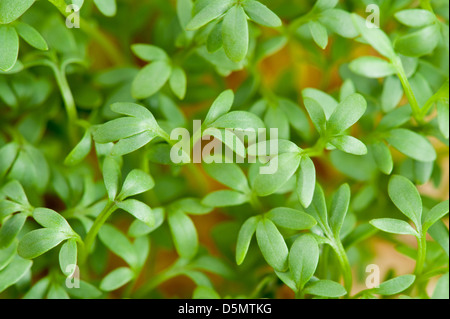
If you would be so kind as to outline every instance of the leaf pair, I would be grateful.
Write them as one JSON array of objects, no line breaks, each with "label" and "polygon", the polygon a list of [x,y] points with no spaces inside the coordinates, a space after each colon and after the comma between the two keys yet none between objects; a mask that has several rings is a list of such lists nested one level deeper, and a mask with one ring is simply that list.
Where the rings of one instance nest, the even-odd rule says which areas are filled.
[{"label": "leaf pair", "polygon": [[74,231],[64,217],[52,210],[45,208],[36,208],[33,212],[32,216],[37,223],[44,227],[27,233],[21,239],[18,246],[17,251],[20,256],[26,259],[34,259],[57,246],[62,242],[65,241],[60,250],[59,257],[59,261],[62,272],[68,277],[75,271],[77,262],[77,243],[80,239],[79,235]]},{"label": "leaf pair", "polygon": [[192,259],[197,253],[199,245],[197,231],[192,219],[187,215],[202,215],[207,214],[212,211],[212,207],[203,205],[200,200],[193,198],[185,198],[172,203],[167,209],[167,217],[169,226],[177,253],[182,257],[188,259]]},{"label": "leaf pair", "polygon": [[155,221],[151,208],[143,202],[133,199],[126,199],[129,197],[137,195],[146,192],[154,187],[154,180],[150,175],[141,170],[137,169],[132,170],[127,176],[119,192],[119,187],[121,180],[121,171],[119,163],[113,157],[106,157],[103,164],[103,175],[108,197],[111,202],[115,202],[116,207],[126,211],[145,224],[150,227],[154,227]]},{"label": "leaf pair", "polygon": [[[115,119],[99,126],[93,133],[93,138],[97,143],[104,144],[118,141],[111,150],[111,155],[116,156],[121,156],[135,151],[145,146],[157,137],[168,138],[166,133],[161,129],[153,115],[148,109],[140,105],[129,103],[116,103],[110,106],[114,112],[129,116]],[[83,142],[83,145],[88,144],[87,140]]]},{"label": "leaf pair", "polygon": [[152,45],[140,44],[136,44],[132,46],[133,53],[145,62],[152,62],[139,71],[132,84],[132,94],[135,99],[145,99],[157,93],[169,81],[170,88],[179,99],[184,99],[186,92],[186,87],[187,83],[186,74],[181,67],[173,65],[173,63],[165,51],[158,47]]},{"label": "leaf pair", "polygon": [[[4,195],[5,193],[7,199],[0,200],[0,222],[2,226],[0,228],[0,249],[4,249],[11,246],[22,229],[27,219],[31,214],[33,208],[30,204],[21,184],[18,181],[14,180],[5,185],[1,190]],[[17,214],[12,214],[17,212]]]},{"label": "leaf pair", "polygon": [[259,248],[268,264],[276,270],[283,272],[288,268],[288,258],[289,252],[285,241],[277,226],[287,229],[298,230],[302,230],[309,229],[316,224],[315,220],[305,213],[294,209],[280,207],[270,211],[263,216],[257,216],[247,219],[242,226],[239,232],[236,247],[236,261],[239,266],[243,262],[248,251],[252,238],[255,233]]},{"label": "leaf pair", "polygon": [[[214,20],[219,20],[210,33],[207,42],[207,47],[210,52],[214,52],[218,50],[223,46],[225,53],[231,61],[238,62],[243,60],[247,56],[249,44],[249,28],[247,20],[248,18],[261,25],[269,27],[278,27],[282,25],[281,20],[271,11],[266,6],[255,0],[247,0],[240,3],[235,3],[231,0],[213,1],[202,8],[192,19],[186,26],[186,30],[196,30],[204,26]],[[220,19],[223,15],[223,20]]]},{"label": "leaf pair", "polygon": [[[303,206],[308,207],[311,202],[316,181],[316,173],[314,164],[309,156],[303,153],[303,150],[293,143],[286,140],[272,140],[270,141],[257,143],[250,146],[248,150],[250,156],[269,157],[269,161],[264,167],[260,168],[259,174],[255,177],[252,183],[252,188],[258,196],[268,196],[276,192],[292,178],[296,175],[296,191]],[[272,144],[275,143],[279,146],[274,150]],[[267,169],[267,171],[262,171],[262,169]]]},{"label": "leaf pair", "polygon": [[114,227],[110,225],[103,225],[99,233],[99,237],[103,244],[116,255],[122,258],[128,265],[128,267],[121,267],[112,271],[103,278],[100,284],[100,289],[104,291],[113,291],[125,285],[138,276],[148,257],[150,249],[150,240],[145,236],[136,238],[132,244],[127,237]]},{"label": "leaf pair", "polygon": [[21,146],[16,142],[11,142],[0,148],[0,178],[6,177],[9,179],[13,179],[17,180],[25,187],[33,187],[42,192],[46,187],[49,181],[50,175],[48,163],[41,151],[32,145],[27,143]]},{"label": "leaf pair", "polygon": [[385,218],[372,220],[370,223],[377,228],[383,231],[396,234],[406,234],[421,238],[428,230],[432,226],[449,212],[449,205],[448,200],[440,203],[424,214],[423,211],[422,200],[418,191],[412,182],[400,175],[393,175],[390,180],[388,190],[390,198],[399,210],[415,225],[416,229],[412,228],[408,223],[402,220]]},{"label": "leaf pair", "polygon": [[400,11],[395,14],[395,18],[401,23],[409,27],[414,28],[414,31],[398,37],[395,42],[395,48],[397,52],[406,56],[419,57],[432,53],[439,44],[443,36],[443,31],[441,34],[441,27],[437,18],[433,13],[427,10],[419,9],[408,9]]},{"label": "leaf pair", "polygon": [[312,234],[305,234],[299,236],[292,245],[289,252],[289,270],[285,272],[276,272],[277,276],[296,293],[300,292],[304,295],[311,295],[329,298],[338,298],[347,294],[346,290],[339,284],[333,281],[327,280],[319,280],[313,276],[317,267],[320,253],[318,243]]},{"label": "leaf pair", "polygon": [[221,190],[213,192],[207,195],[202,201],[204,205],[212,207],[220,207],[239,206],[251,200],[251,191],[248,185],[247,179],[244,173],[238,165],[233,163],[217,163],[205,164],[204,162],[203,167],[207,174],[222,184],[232,189],[233,190]]},{"label": "leaf pair", "polygon": [[13,69],[17,62],[19,51],[19,36],[33,47],[44,51],[48,50],[48,45],[38,31],[28,24],[17,21],[10,25],[0,25],[0,42],[3,44],[0,48],[0,71],[8,72]]},{"label": "leaf pair", "polygon": [[367,148],[361,141],[349,135],[345,135],[345,131],[355,124],[366,112],[367,104],[366,100],[359,94],[355,93],[344,98],[342,102],[336,105],[330,98],[325,95],[314,90],[303,91],[304,103],[314,125],[322,137],[334,147],[347,153],[357,155],[363,155],[367,153]]}]

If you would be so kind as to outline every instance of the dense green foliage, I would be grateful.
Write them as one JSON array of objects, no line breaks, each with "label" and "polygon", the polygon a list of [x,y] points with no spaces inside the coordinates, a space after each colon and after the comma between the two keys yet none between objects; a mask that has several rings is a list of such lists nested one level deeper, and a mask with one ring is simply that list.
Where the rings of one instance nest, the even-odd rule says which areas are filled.
[{"label": "dense green foliage", "polygon": [[[449,277],[448,184],[449,100],[449,21],[447,0],[266,0],[0,0],[0,298],[168,298],[167,281],[179,285],[175,297],[194,298],[449,298]],[[204,136],[213,137],[240,158],[260,160],[217,163],[206,156],[201,163],[192,163],[193,153]],[[374,244],[381,241],[409,258],[412,267],[406,269],[383,263]],[[241,137],[239,130],[278,128],[277,151],[267,143]],[[381,275],[379,286],[366,286],[367,266],[379,263]],[[187,147],[170,135],[175,128],[186,128],[190,134]],[[381,26],[377,26],[365,7],[378,4]],[[274,174],[262,174],[260,169],[278,163]],[[78,14],[66,6],[72,4],[82,8]],[[170,152],[175,150],[180,161],[175,164]],[[193,286],[176,281],[187,276]],[[203,121],[196,131],[194,120]],[[227,134],[236,139],[230,143]]]}]

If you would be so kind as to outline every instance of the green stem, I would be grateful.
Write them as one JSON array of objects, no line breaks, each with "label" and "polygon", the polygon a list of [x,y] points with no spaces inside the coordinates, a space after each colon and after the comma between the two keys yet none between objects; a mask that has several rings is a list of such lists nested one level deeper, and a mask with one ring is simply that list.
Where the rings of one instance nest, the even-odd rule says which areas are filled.
[{"label": "green stem", "polygon": [[411,107],[414,117],[418,123],[422,125],[425,124],[423,120],[422,112],[409,81],[400,58],[396,58],[392,62],[397,72],[397,74],[401,82],[406,95]]},{"label": "green stem", "polygon": [[417,260],[416,264],[415,271],[416,276],[420,276],[423,272],[426,258],[426,236],[427,235],[422,232],[420,236],[417,240],[418,246],[418,251]]},{"label": "green stem", "polygon": [[117,208],[114,201],[108,201],[108,202],[102,212],[98,216],[95,221],[85,238],[84,243],[84,248],[81,254],[80,263],[81,265],[85,264],[87,257],[90,253],[96,237],[100,229],[109,217]]},{"label": "green stem", "polygon": [[352,286],[352,273],[349,261],[347,255],[343,246],[340,240],[335,238],[333,247],[337,255],[342,271],[344,282],[344,286],[347,291],[347,295],[351,294]]},{"label": "green stem", "polygon": [[320,157],[323,153],[325,149],[327,143],[327,139],[323,137],[320,137],[314,146],[303,151],[304,154],[310,157]]}]

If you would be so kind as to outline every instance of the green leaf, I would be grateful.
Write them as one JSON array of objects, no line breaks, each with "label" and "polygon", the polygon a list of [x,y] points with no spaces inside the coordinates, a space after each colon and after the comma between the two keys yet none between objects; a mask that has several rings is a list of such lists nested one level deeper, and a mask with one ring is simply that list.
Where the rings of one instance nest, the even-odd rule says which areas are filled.
[{"label": "green leaf", "polygon": [[249,188],[246,176],[242,170],[237,164],[233,163],[214,163],[208,164],[204,163],[203,167],[206,173],[217,181],[224,185],[229,187],[235,190],[245,193],[249,192]]},{"label": "green leaf", "polygon": [[283,237],[276,227],[273,222],[267,219],[263,219],[258,222],[256,230],[256,236],[258,244],[263,255],[268,264],[276,270],[282,272],[288,269],[288,249]]},{"label": "green leaf", "polygon": [[208,52],[213,53],[218,51],[223,46],[222,29],[222,21],[221,21],[219,22],[218,22],[210,33],[207,40],[207,48]]},{"label": "green leaf", "polygon": [[169,58],[166,52],[162,49],[158,47],[153,45],[143,44],[135,44],[131,46],[131,48],[134,54],[142,60],[145,61],[149,62],[163,60],[168,60]]},{"label": "green leaf", "polygon": [[101,290],[109,292],[109,291],[113,291],[125,285],[131,281],[134,277],[134,273],[133,272],[130,268],[125,267],[121,267],[116,269],[111,272],[105,277],[102,280],[100,284],[100,288]]},{"label": "green leaf", "polygon": [[272,174],[260,174],[255,178],[253,188],[256,193],[260,196],[266,196],[270,195],[274,193],[279,189],[295,174],[300,164],[301,160],[301,155],[298,153],[286,153],[273,157],[267,165],[274,165],[277,167],[275,172]]},{"label": "green leaf", "polygon": [[246,256],[253,236],[256,231],[257,226],[260,219],[259,217],[255,216],[246,220],[240,229],[238,234],[236,248],[236,261],[237,265],[241,265],[244,260]]},{"label": "green leaf", "polygon": [[437,157],[436,152],[432,145],[428,140],[428,139],[417,133],[407,129],[400,128],[398,129],[394,129],[390,131],[386,139],[392,146],[405,155],[418,161],[429,162],[435,161]]},{"label": "green leaf", "polygon": [[309,156],[303,156],[300,163],[297,180],[297,187],[296,189],[300,202],[304,208],[308,207],[311,203],[314,195],[314,191],[316,182],[316,170],[313,162]]},{"label": "green leaf", "polygon": [[416,278],[414,275],[403,275],[384,282],[380,284],[379,288],[375,288],[370,291],[375,294],[390,296],[388,295],[394,295],[399,293],[405,290],[411,286],[414,282]]},{"label": "green leaf", "polygon": [[375,143],[370,145],[369,148],[371,152],[373,158],[376,164],[380,171],[387,175],[390,175],[393,169],[394,164],[392,156],[388,146],[383,142],[377,142]]},{"label": "green leaf", "polygon": [[81,140],[75,147],[68,155],[65,159],[64,162],[65,165],[72,166],[79,164],[82,161],[87,157],[91,150],[92,144],[92,138],[91,134],[88,129]]},{"label": "green leaf", "polygon": [[314,12],[319,11],[323,11],[334,8],[338,3],[340,1],[336,0],[318,0],[314,5],[313,9],[312,9]]},{"label": "green leaf", "polygon": [[316,184],[314,195],[311,205],[306,208],[306,212],[315,218],[321,228],[324,229],[328,224],[328,219],[327,208],[326,204],[325,197],[322,187],[318,184]]},{"label": "green leaf", "polygon": [[0,229],[0,249],[10,246],[17,236],[23,227],[27,218],[27,215],[23,213],[19,213],[12,216],[5,221],[4,220]]},{"label": "green leaf", "polygon": [[395,52],[391,41],[387,35],[381,29],[367,21],[363,18],[354,13],[353,12],[352,17],[356,29],[360,33],[364,40],[372,46],[376,50],[382,55],[392,60],[397,56]]},{"label": "green leaf", "polygon": [[175,95],[181,100],[185,97],[186,93],[187,79],[185,71],[181,68],[179,67],[174,67],[171,75],[169,81],[170,86]]},{"label": "green leaf", "polygon": [[283,24],[279,17],[264,5],[257,1],[247,1],[243,3],[245,11],[251,20],[261,25],[268,27],[275,27],[273,28],[279,27]]},{"label": "green leaf", "polygon": [[133,246],[126,236],[121,232],[111,225],[106,224],[101,227],[99,233],[99,237],[105,246],[115,254],[120,257],[125,261],[132,267],[135,267],[138,263],[137,257],[134,250]]},{"label": "green leaf", "polygon": [[428,229],[428,234],[439,244],[449,257],[449,232],[447,226],[441,221],[439,221],[435,223]]},{"label": "green leaf", "polygon": [[317,242],[311,234],[305,234],[296,239],[292,246],[290,250],[289,257],[289,265],[290,271],[298,289],[303,289],[306,283],[311,279],[315,272],[318,264],[319,258],[319,247]]},{"label": "green leaf", "polygon": [[47,294],[46,299],[54,299],[58,300],[63,299],[69,299],[69,297],[67,293],[63,287],[59,284],[55,283],[51,283],[50,286],[49,290]]},{"label": "green leaf", "polygon": [[122,189],[117,198],[123,199],[143,193],[153,188],[155,184],[154,180],[150,175],[143,171],[138,169],[133,169],[127,176],[123,184]]},{"label": "green leaf", "polygon": [[431,25],[418,31],[402,36],[397,39],[395,43],[395,48],[397,52],[406,56],[416,57],[420,57],[432,53],[440,41],[441,37],[438,25]]},{"label": "green leaf", "polygon": [[105,157],[103,164],[103,177],[105,185],[108,195],[108,197],[111,201],[115,199],[119,190],[119,186],[121,178],[121,169],[119,164],[114,158],[110,157]]},{"label": "green leaf", "polygon": [[121,118],[118,118],[101,125],[94,131],[93,135],[95,142],[103,144],[118,141],[118,140],[134,136],[152,128],[148,121],[141,119],[133,117],[125,117]]},{"label": "green leaf", "polygon": [[326,27],[321,24],[320,22],[314,21],[313,20],[308,23],[309,29],[313,38],[315,42],[320,48],[324,49],[327,47],[328,43],[328,33]]},{"label": "green leaf", "polygon": [[202,135],[204,137],[208,136],[212,137],[217,140],[221,141],[227,147],[235,152],[238,157],[245,158],[246,156],[246,151],[245,146],[241,139],[232,130],[222,129],[221,130],[214,128],[209,128],[204,130]]},{"label": "green leaf", "polygon": [[219,95],[213,103],[206,116],[204,121],[204,125],[208,125],[215,121],[222,116],[229,112],[233,104],[234,100],[234,92],[231,90],[226,90]]},{"label": "green leaf", "polygon": [[403,88],[401,82],[397,76],[390,76],[385,79],[383,85],[383,89],[381,99],[381,107],[384,112],[389,112],[395,109],[401,101],[404,94]]},{"label": "green leaf", "polygon": [[[2,0],[0,3],[0,24],[8,24],[16,20],[30,8],[36,0]],[[2,44],[4,43],[0,41]]]},{"label": "green leaf", "polygon": [[327,124],[327,131],[335,133],[340,133],[344,131],[350,127],[354,124],[363,116],[366,111],[367,103],[363,96],[359,94],[352,94],[342,101],[336,108],[330,117]]},{"label": "green leaf", "polygon": [[152,113],[145,107],[138,104],[132,103],[115,103],[111,105],[111,110],[117,113],[134,117],[141,120],[141,121],[145,119],[145,123],[148,125],[148,129],[152,130],[156,130],[159,126]]},{"label": "green leaf", "polygon": [[168,221],[172,235],[173,240],[177,251],[180,256],[187,259],[192,259],[196,255],[198,248],[198,237],[197,232],[195,226],[190,218],[185,214],[179,211],[175,211],[168,214]]},{"label": "green leaf", "polygon": [[12,260],[17,253],[17,241],[13,241],[8,247],[0,248],[0,271],[4,269],[7,265],[9,265]]},{"label": "green leaf", "polygon": [[36,208],[33,212],[33,217],[42,227],[57,229],[68,234],[72,234],[73,231],[66,219],[62,216],[56,212],[50,209],[46,208]]},{"label": "green leaf", "polygon": [[317,224],[314,218],[304,212],[297,210],[283,207],[279,207],[271,210],[265,216],[272,221],[276,225],[287,229],[300,230],[310,229]]},{"label": "green leaf", "polygon": [[423,221],[423,230],[427,230],[435,223],[449,213],[449,202],[450,201],[446,200],[433,207],[433,208],[424,214]]},{"label": "green leaf", "polygon": [[139,99],[144,99],[149,97],[153,95],[159,91],[166,83],[169,79],[172,72],[172,66],[166,61],[162,60],[158,60],[149,64],[139,71],[137,75],[132,84],[132,94],[134,98]]},{"label": "green leaf", "polygon": [[378,229],[382,230],[382,231],[395,234],[412,235],[417,237],[418,233],[406,222],[402,220],[387,218],[382,218],[380,219],[375,219],[370,221],[370,225],[371,224]]},{"label": "green leaf", "polygon": [[441,101],[437,102],[438,121],[439,127],[441,132],[446,139],[449,139],[449,108],[448,103],[446,104]]},{"label": "green leaf", "polygon": [[152,211],[153,217],[155,221],[153,227],[149,227],[149,226],[138,219],[134,220],[130,226],[129,230],[128,231],[128,235],[132,237],[139,237],[144,236],[152,232],[161,226],[164,221],[165,217],[165,213],[164,209],[160,208],[154,208]]},{"label": "green leaf", "polygon": [[77,264],[77,244],[75,239],[71,239],[62,245],[60,250],[59,257],[59,262],[61,270],[65,276],[71,276],[76,268],[73,266]]},{"label": "green leaf", "polygon": [[39,32],[31,26],[25,23],[19,21],[15,23],[16,32],[17,31],[19,35],[19,36],[23,38],[26,42],[35,48],[45,51],[48,50],[48,46],[45,40]]},{"label": "green leaf", "polygon": [[225,207],[238,206],[243,204],[249,201],[248,196],[239,192],[230,190],[221,190],[219,191],[213,192],[207,195],[202,201],[203,204],[212,207]]},{"label": "green leaf", "polygon": [[130,137],[119,140],[113,147],[111,151],[111,156],[122,156],[133,152],[143,147],[149,143],[159,135],[149,131],[145,131],[138,134]]},{"label": "green leaf", "polygon": [[153,216],[151,208],[147,205],[137,200],[133,199],[129,199],[122,202],[117,203],[117,207],[126,211],[145,224],[150,228],[154,226],[155,224],[154,216]]},{"label": "green leaf", "polygon": [[[322,109],[322,113],[324,113],[326,119],[328,120],[338,105],[338,103],[333,97],[326,93],[316,89],[311,88],[307,88],[302,91],[302,95],[306,106],[309,113],[315,125],[320,121],[313,120],[318,117],[321,118],[322,116],[321,114],[317,114],[320,116],[312,116],[319,111],[314,109]],[[308,103],[307,99],[313,99],[317,104],[308,105],[312,103]]]},{"label": "green leaf", "polygon": [[172,204],[171,207],[172,207],[176,210],[178,210],[188,214],[197,215],[204,215],[209,213],[212,211],[212,207],[203,205],[201,202],[198,198],[185,198],[180,200],[179,200]]},{"label": "green leaf", "polygon": [[367,56],[368,57],[361,57],[351,62],[349,66],[352,71],[357,74],[369,78],[384,78],[391,75],[395,74],[396,70],[393,65],[389,62],[383,59],[375,57],[371,57]]},{"label": "green leaf", "polygon": [[0,271],[0,293],[16,283],[29,271],[32,265],[32,261],[26,260],[16,256],[13,260],[7,267]]},{"label": "green leaf", "polygon": [[13,142],[0,147],[0,178],[4,178],[3,177],[7,172],[16,159],[17,154],[19,150],[19,146],[17,143]]},{"label": "green leaf", "polygon": [[[16,31],[13,27],[0,25],[0,43],[3,43],[0,47],[0,71],[8,71],[13,68],[17,61],[19,49],[19,39],[18,35]],[[10,4],[14,7],[15,5]]]},{"label": "green leaf", "polygon": [[247,17],[241,5],[235,5],[227,12],[225,16],[223,21],[222,30],[223,46],[226,54],[230,59],[231,61],[236,62],[242,61],[246,56],[248,51],[249,41],[249,33],[248,28]]},{"label": "green leaf", "polygon": [[117,9],[116,0],[94,0],[94,2],[97,7],[101,13],[105,15],[105,16],[112,17],[116,15]]},{"label": "green leaf", "polygon": [[319,22],[324,25],[330,30],[335,33],[345,38],[355,38],[358,34],[353,23],[352,18],[350,13],[344,10],[340,9],[330,9],[320,13],[319,18]]},{"label": "green leaf", "polygon": [[2,220],[6,217],[13,213],[18,212],[25,211],[26,209],[25,207],[21,205],[11,201],[7,200],[0,200],[0,220]]},{"label": "green leaf", "polygon": [[347,153],[357,155],[363,155],[367,154],[367,148],[364,143],[357,139],[351,136],[344,135],[342,136],[333,137],[330,141],[330,143],[336,147],[338,149]]},{"label": "green leaf", "polygon": [[397,12],[394,16],[400,23],[413,28],[417,28],[424,27],[428,25],[432,24],[437,20],[433,13],[427,10],[421,9],[408,9]]},{"label": "green leaf", "polygon": [[196,14],[186,27],[187,30],[195,30],[200,28],[223,14],[229,9],[230,9],[233,4],[233,0],[224,0],[222,1],[212,1],[200,11]]},{"label": "green leaf", "polygon": [[404,177],[399,175],[395,175],[390,178],[388,188],[388,192],[391,199],[398,209],[406,216],[413,221],[416,226],[421,226],[422,205],[422,201],[419,193],[417,189],[411,181]]},{"label": "green leaf", "polygon": [[305,287],[304,292],[306,294],[314,295],[323,297],[332,298],[338,298],[343,296],[347,294],[347,292],[344,287],[343,287],[338,283],[333,281],[327,280],[319,280],[314,282],[313,282]]},{"label": "green leaf", "polygon": [[33,259],[45,253],[60,244],[64,240],[68,238],[67,234],[53,228],[46,228],[42,229],[34,230],[24,235],[24,237],[20,240],[18,248],[18,254],[22,257],[26,259]]},{"label": "green leaf", "polygon": [[102,293],[99,289],[92,285],[82,280],[79,281],[80,285],[78,288],[74,289],[66,289],[69,295],[75,298],[82,299],[93,299],[98,298],[100,297]]},{"label": "green leaf", "polygon": [[44,299],[50,284],[50,280],[48,277],[44,277],[32,286],[30,290],[23,296],[23,299]]},{"label": "green leaf", "polygon": [[250,131],[257,132],[259,128],[265,128],[264,122],[260,118],[253,114],[249,112],[243,111],[234,111],[224,115],[220,117],[213,123],[209,126],[211,127],[228,129],[232,129],[244,131]]},{"label": "green leaf", "polygon": [[349,208],[351,194],[351,190],[349,184],[342,184],[333,196],[331,204],[330,213],[330,217],[329,224],[333,232],[337,238],[339,238],[339,234],[342,228],[346,216]]},{"label": "green leaf", "polygon": [[444,299],[448,300],[449,298],[449,274],[448,272],[442,276],[441,277],[438,281],[434,290],[431,298],[434,299]]}]

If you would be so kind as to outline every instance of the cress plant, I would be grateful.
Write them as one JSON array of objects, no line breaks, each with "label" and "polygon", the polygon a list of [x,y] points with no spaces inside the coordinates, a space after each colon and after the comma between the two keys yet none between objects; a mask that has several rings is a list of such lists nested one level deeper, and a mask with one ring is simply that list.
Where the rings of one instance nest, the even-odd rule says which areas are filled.
[{"label": "cress plant", "polygon": [[[447,0],[259,0],[0,0],[0,297],[5,298],[168,298],[164,283],[178,284],[177,298],[449,298],[448,164],[449,120],[449,5]],[[230,151],[234,161],[228,162],[213,152],[199,163],[192,160],[203,140]],[[385,266],[376,244],[386,242],[395,255],[408,256],[410,267]],[[260,141],[243,134],[267,128],[267,140]],[[185,144],[171,133],[178,128],[189,133]],[[193,288],[181,286],[177,281],[180,276],[189,277]],[[277,169],[271,174],[261,173],[273,163]],[[275,139],[268,130],[277,129]],[[194,120],[202,122],[196,130]]]}]

